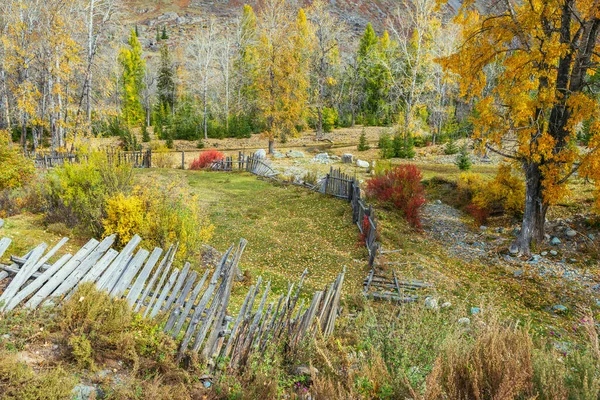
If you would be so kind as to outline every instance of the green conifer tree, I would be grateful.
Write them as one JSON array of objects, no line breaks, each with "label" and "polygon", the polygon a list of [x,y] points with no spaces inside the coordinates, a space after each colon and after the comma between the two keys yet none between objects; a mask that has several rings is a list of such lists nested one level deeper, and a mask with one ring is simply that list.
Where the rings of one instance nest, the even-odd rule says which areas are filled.
[{"label": "green conifer tree", "polygon": [[129,47],[120,49],[119,59],[122,69],[122,77],[121,81],[123,85],[121,89],[122,101],[121,111],[123,116],[123,120],[130,126],[139,125],[144,119],[145,115],[141,100],[141,94],[144,87],[143,79],[145,72],[145,61],[142,57],[142,48],[134,29],[132,29],[130,37],[128,41]]}]

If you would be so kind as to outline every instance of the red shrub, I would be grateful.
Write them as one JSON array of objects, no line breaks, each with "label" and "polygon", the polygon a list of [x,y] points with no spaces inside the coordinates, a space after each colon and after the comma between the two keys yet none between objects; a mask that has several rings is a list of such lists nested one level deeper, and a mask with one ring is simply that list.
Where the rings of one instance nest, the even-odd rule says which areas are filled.
[{"label": "red shrub", "polygon": [[369,217],[365,215],[363,218],[362,225],[362,233],[360,230],[359,233],[357,247],[360,247],[365,246],[367,237],[371,228],[369,220]]},{"label": "red shrub", "polygon": [[466,211],[472,216],[477,223],[477,224],[482,225],[486,223],[491,213],[489,209],[480,207],[476,205],[472,204],[471,204],[466,207]]},{"label": "red shrub", "polygon": [[367,181],[366,194],[381,201],[391,203],[398,209],[402,210],[408,222],[415,228],[420,229],[421,223],[419,215],[419,211],[421,207],[425,202],[424,189],[421,183],[421,171],[414,165],[409,164],[399,166]]},{"label": "red shrub", "polygon": [[223,160],[225,156],[224,154],[216,150],[209,150],[202,152],[198,158],[192,161],[190,168],[192,170],[197,170],[206,168],[210,166],[214,161]]}]

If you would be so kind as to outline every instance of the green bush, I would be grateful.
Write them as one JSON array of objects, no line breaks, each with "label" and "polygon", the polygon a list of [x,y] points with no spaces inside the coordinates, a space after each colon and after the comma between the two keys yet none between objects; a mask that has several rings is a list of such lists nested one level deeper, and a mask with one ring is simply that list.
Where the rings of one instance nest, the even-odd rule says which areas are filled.
[{"label": "green bush", "polygon": [[109,163],[105,154],[101,153],[90,153],[87,159],[79,164],[66,164],[62,167],[56,168],[48,174],[45,190],[48,206],[46,218],[48,223],[63,222],[71,228],[76,226],[96,236],[102,236],[102,220],[104,213],[104,207],[106,199],[118,193],[124,193],[130,191],[132,184],[132,178],[133,170],[131,165],[123,164],[119,166]]},{"label": "green bush", "polygon": [[405,136],[398,134],[394,137],[393,142],[394,156],[399,158],[410,159],[414,158],[415,154],[414,147],[414,138],[409,134]]},{"label": "green bush", "polygon": [[337,126],[338,116],[337,110],[333,108],[325,107],[323,110],[322,121],[323,131],[328,133],[333,131],[333,129]]},{"label": "green bush", "polygon": [[380,135],[378,143],[378,147],[380,150],[381,158],[386,159],[393,158],[395,155],[394,145],[391,137],[388,133],[384,133]]}]

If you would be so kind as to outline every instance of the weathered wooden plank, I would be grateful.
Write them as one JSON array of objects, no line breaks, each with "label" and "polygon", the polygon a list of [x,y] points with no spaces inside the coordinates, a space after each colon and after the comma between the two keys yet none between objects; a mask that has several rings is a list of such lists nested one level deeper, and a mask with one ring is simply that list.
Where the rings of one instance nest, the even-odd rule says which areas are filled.
[{"label": "weathered wooden plank", "polygon": [[[203,351],[203,356],[207,358],[211,356],[214,350],[215,344],[219,334],[218,329],[219,326],[222,322],[225,316],[229,301],[233,284],[233,280],[235,276],[238,265],[245,248],[248,243],[246,239],[242,238],[239,243],[238,248],[235,254],[228,272],[228,276],[226,280],[226,285],[224,291],[224,297],[219,305],[217,309],[213,328],[207,340],[207,343]],[[201,344],[201,339],[200,342],[193,345],[195,350],[199,348]]]},{"label": "weathered wooden plank", "polygon": [[15,307],[22,301],[37,290],[64,265],[67,261],[71,259],[72,255],[68,254],[65,254],[48,269],[45,271],[36,279],[17,293],[7,304],[6,311],[10,311]]},{"label": "weathered wooden plank", "polygon": [[[145,319],[148,315],[152,309],[157,296],[159,296],[164,283],[169,272],[170,270],[171,264],[169,261],[169,263],[165,268],[162,274],[155,291],[154,292],[143,315]],[[141,303],[137,305],[141,305]]]},{"label": "weathered wooden plank", "polygon": [[119,298],[123,295],[125,291],[129,286],[131,282],[136,275],[146,259],[150,253],[144,249],[139,249],[137,253],[129,265],[126,270],[124,270],[120,280],[115,284],[110,294],[114,297]]},{"label": "weathered wooden plank", "polygon": [[91,282],[95,282],[102,274],[114,259],[118,256],[119,252],[111,248],[105,253],[102,257],[84,276],[80,281],[80,283]]},{"label": "weathered wooden plank", "polygon": [[203,294],[190,320],[190,322],[186,331],[179,350],[178,359],[181,359],[184,353],[187,349],[192,336],[197,326],[200,321],[200,317],[204,311],[216,287],[220,275],[233,249],[233,244],[223,256],[219,264],[213,274],[206,290]]},{"label": "weathered wooden plank", "polygon": [[0,312],[4,310],[7,304],[18,291],[20,288],[35,271],[38,260],[41,258],[48,244],[42,243],[36,247],[31,256],[15,276],[3,293],[0,297]]},{"label": "weathered wooden plank", "polygon": [[237,316],[229,338],[223,351],[222,357],[224,358],[228,357],[230,351],[234,341],[237,334],[237,331],[239,327],[243,317],[245,314],[251,297],[255,287],[252,285],[248,291],[242,306]]},{"label": "weathered wooden plank", "polygon": [[163,267],[165,266],[167,262],[170,258],[170,254],[171,254],[173,250],[173,246],[171,245],[163,257],[161,262],[154,273],[151,279],[146,286],[138,303],[135,308],[135,311],[138,312],[142,306],[146,298],[150,292],[153,287],[155,282],[162,271]]},{"label": "weathered wooden plank", "polygon": [[112,245],[117,236],[113,234],[105,238],[90,254],[85,260],[83,260],[55,290],[51,295],[51,297],[58,297],[64,295],[71,289],[77,286],[81,280],[106,252]]},{"label": "weathered wooden plank", "polygon": [[176,267],[173,271],[161,293],[150,315],[151,319],[155,317],[161,309],[162,305],[175,282],[179,273],[179,271]]},{"label": "weathered wooden plank", "polygon": [[179,275],[177,281],[165,303],[163,307],[162,306],[163,311],[169,310],[171,306],[177,298],[180,290],[183,285],[188,274],[190,269],[190,262],[185,263],[184,267]]},{"label": "weathered wooden plank", "polygon": [[151,254],[146,263],[144,267],[138,276],[134,284],[130,290],[126,298],[130,306],[133,306],[143,289],[144,285],[150,274],[152,270],[158,261],[163,250],[160,248],[156,247]]},{"label": "weathered wooden plank", "polygon": [[5,252],[12,242],[10,238],[3,238],[1,239],[0,240],[0,258],[2,257]]},{"label": "weathered wooden plank", "polygon": [[91,239],[58,271],[33,295],[25,305],[27,308],[34,309],[61,284],[66,277],[100,244],[96,239]]},{"label": "weathered wooden plank", "polygon": [[209,270],[207,269],[204,274],[199,283],[195,287],[190,297],[186,303],[184,308],[180,315],[174,328],[172,331],[172,337],[176,337],[181,330],[197,299],[200,294],[200,292],[204,285],[209,274]]},{"label": "weathered wooden plank", "polygon": [[141,242],[141,238],[136,233],[123,249],[98,280],[97,284],[97,288],[106,290],[110,292],[113,288],[115,284],[119,279],[123,270],[127,265],[129,259],[135,248]]},{"label": "weathered wooden plank", "polygon": [[[177,318],[180,314],[183,308],[183,305],[197,277],[197,273],[193,270],[188,276],[186,280],[185,285],[181,291],[180,296],[175,300],[173,308],[169,314],[169,318],[168,318],[163,331],[166,332],[170,331],[173,327],[175,323]],[[164,309],[168,310],[169,306]]]}]

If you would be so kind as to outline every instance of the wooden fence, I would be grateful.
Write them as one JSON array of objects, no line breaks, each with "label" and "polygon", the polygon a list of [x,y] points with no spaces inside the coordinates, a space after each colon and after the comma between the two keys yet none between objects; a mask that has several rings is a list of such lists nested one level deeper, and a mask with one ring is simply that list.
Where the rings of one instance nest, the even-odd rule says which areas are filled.
[{"label": "wooden fence", "polygon": [[[218,360],[229,360],[230,368],[243,368],[252,352],[264,352],[268,342],[283,340],[293,348],[307,336],[319,330],[326,336],[332,333],[339,310],[341,292],[345,271],[341,272],[333,283],[313,295],[309,305],[305,307],[303,299],[298,305],[303,282],[308,271],[304,271],[297,285],[290,284],[286,293],[267,305],[267,299],[270,292],[270,281],[262,289],[262,277],[249,289],[242,307],[237,316],[227,315],[234,279],[239,274],[238,265],[248,241],[241,239],[237,247],[232,245],[224,254],[214,270],[207,268],[201,276],[186,262],[181,269],[173,267],[178,245],[168,247],[167,252],[157,247],[151,252],[142,248],[136,250],[142,239],[136,234],[120,252],[111,248],[115,240],[114,234],[99,242],[93,238],[73,255],[65,254],[52,264],[47,263],[68,240],[64,238],[48,251],[45,243],[40,244],[22,257],[12,256],[10,265],[0,264],[0,280],[13,276],[0,296],[0,314],[18,307],[34,310],[42,305],[57,305],[72,295],[80,284],[93,281],[98,289],[108,292],[113,298],[124,298],[135,311],[148,318],[165,315],[164,331],[174,338],[182,336],[178,352],[178,360],[192,352],[201,354],[214,369]],[[0,258],[4,254],[12,240],[3,237],[0,241]],[[258,307],[254,307],[255,300],[262,290],[262,294]]]},{"label": "wooden fence", "polygon": [[152,153],[151,149],[135,151],[123,151],[111,149],[106,151],[107,158],[110,163],[116,163],[117,165],[126,164],[130,164],[137,168],[150,168],[152,165]]},{"label": "wooden fence", "polygon": [[272,178],[276,176],[276,172],[269,165],[264,158],[261,158],[254,155],[250,156],[247,156],[240,152],[238,154],[237,160],[232,156],[225,157],[224,159],[213,162],[210,168],[211,170],[220,171],[225,171],[230,172],[235,170],[244,171],[260,176]]},{"label": "wooden fence", "polygon": [[80,157],[75,153],[67,152],[60,152],[52,151],[50,152],[40,152],[26,153],[26,156],[32,159],[36,168],[50,168],[63,165],[66,163],[74,163],[80,161]]},{"label": "wooden fence", "polygon": [[322,180],[320,186],[320,192],[350,201],[352,209],[352,214],[353,222],[357,225],[369,254],[369,267],[373,267],[380,247],[378,241],[377,223],[373,208],[364,201],[361,197],[361,192],[359,184],[355,179],[346,174],[342,173],[340,169],[331,168],[329,173]]}]

